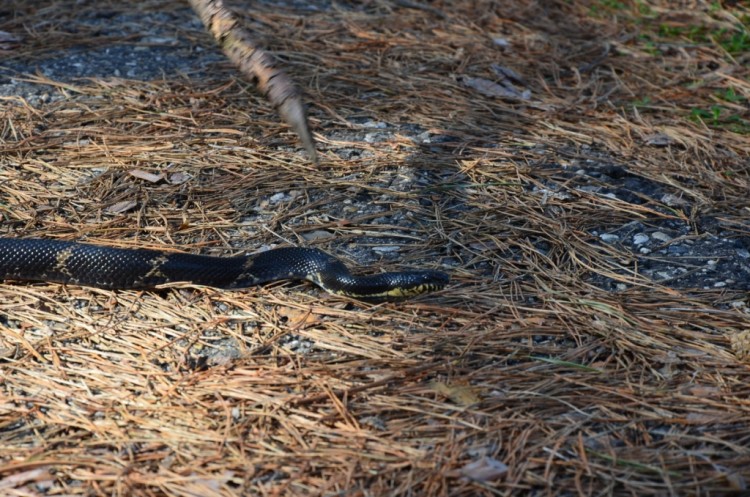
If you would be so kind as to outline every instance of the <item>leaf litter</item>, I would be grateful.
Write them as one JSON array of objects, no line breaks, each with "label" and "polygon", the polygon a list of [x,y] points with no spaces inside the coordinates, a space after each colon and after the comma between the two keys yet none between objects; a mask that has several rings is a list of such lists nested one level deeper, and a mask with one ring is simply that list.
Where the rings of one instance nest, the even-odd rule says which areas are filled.
[{"label": "leaf litter", "polygon": [[[294,136],[224,60],[185,3],[169,0],[80,2],[75,10],[59,0],[10,3],[14,16],[0,18],[3,58],[0,63],[2,235],[61,239],[229,256],[291,242],[326,248],[354,266],[383,268],[432,267],[450,271],[453,284],[442,292],[399,305],[364,306],[322,294],[309,285],[287,282],[233,293],[181,285],[144,292],[115,292],[42,283],[0,284],[0,489],[28,495],[447,495],[727,494],[745,491],[750,475],[748,405],[748,212],[747,55],[734,50],[749,14],[742,4],[717,9],[706,1],[685,8],[664,2],[580,2],[365,2],[332,6],[326,2],[231,2],[263,43],[282,57],[305,92],[322,162],[316,169],[299,153]],[[469,77],[529,93],[531,99],[484,95],[463,85]]]}]

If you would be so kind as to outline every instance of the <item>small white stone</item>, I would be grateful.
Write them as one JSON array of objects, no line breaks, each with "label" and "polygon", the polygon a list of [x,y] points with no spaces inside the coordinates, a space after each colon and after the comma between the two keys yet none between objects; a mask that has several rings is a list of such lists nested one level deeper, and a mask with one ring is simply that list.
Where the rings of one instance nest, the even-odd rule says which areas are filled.
[{"label": "small white stone", "polygon": [[633,236],[633,242],[637,245],[641,245],[648,242],[649,241],[649,237],[642,233],[640,233]]},{"label": "small white stone", "polygon": [[277,193],[273,195],[272,195],[269,200],[272,203],[277,203],[281,201],[286,197],[286,193]]},{"label": "small white stone", "polygon": [[392,252],[396,252],[400,250],[400,246],[379,246],[373,248],[374,251],[382,253]]}]

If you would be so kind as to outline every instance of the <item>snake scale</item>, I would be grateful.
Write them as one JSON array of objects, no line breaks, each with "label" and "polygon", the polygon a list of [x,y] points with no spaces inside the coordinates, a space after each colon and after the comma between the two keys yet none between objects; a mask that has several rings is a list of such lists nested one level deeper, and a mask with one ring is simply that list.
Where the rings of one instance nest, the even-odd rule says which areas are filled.
[{"label": "snake scale", "polygon": [[334,294],[372,302],[400,300],[443,288],[450,278],[444,273],[430,270],[405,271],[365,275],[353,275],[340,260],[318,249],[293,247],[277,248],[249,256],[217,257],[143,249],[123,249],[49,239],[26,239],[0,238],[0,279],[58,282],[109,289],[145,289],[172,282],[188,282],[192,284],[227,289],[237,289],[284,279],[307,280]]}]

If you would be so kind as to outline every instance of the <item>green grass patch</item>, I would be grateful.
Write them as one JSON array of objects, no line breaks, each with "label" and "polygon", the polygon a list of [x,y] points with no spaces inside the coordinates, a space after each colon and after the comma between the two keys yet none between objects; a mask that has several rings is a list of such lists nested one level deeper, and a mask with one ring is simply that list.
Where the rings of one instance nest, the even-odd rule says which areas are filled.
[{"label": "green grass patch", "polygon": [[650,108],[653,102],[649,96],[645,96],[637,100],[633,101],[633,106],[640,109],[646,109]]},{"label": "green grass patch", "polygon": [[743,22],[734,29],[724,28],[712,30],[706,26],[676,26],[663,23],[658,25],[657,34],[663,40],[678,40],[699,45],[713,44],[722,48],[732,56],[738,55],[746,52],[750,50],[750,28],[747,23],[747,19],[743,19]]},{"label": "green grass patch", "polygon": [[740,134],[750,134],[750,122],[734,112],[733,110],[721,105],[716,104],[706,108],[697,107],[690,110],[689,119],[694,122],[702,123],[709,127],[731,131]]},{"label": "green grass patch", "polygon": [[628,8],[628,6],[626,3],[616,0],[602,0],[597,3],[590,6],[589,11],[591,15],[597,17],[605,13],[612,11],[622,11]]},{"label": "green grass patch", "polygon": [[729,33],[725,30],[720,30],[717,38],[718,42],[726,51],[732,55],[738,55],[750,51],[750,32],[746,29],[743,28],[742,30]]}]

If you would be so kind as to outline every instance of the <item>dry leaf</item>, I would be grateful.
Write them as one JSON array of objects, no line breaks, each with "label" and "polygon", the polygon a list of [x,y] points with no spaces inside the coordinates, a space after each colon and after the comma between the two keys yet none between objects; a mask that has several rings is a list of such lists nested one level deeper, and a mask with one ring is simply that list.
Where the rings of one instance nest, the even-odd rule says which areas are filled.
[{"label": "dry leaf", "polygon": [[106,208],[105,211],[109,213],[116,214],[123,213],[128,211],[134,208],[137,204],[137,202],[133,200],[128,200],[124,201],[118,202]]},{"label": "dry leaf", "polygon": [[511,68],[499,65],[500,64],[491,64],[490,69],[502,80],[508,79],[514,82],[524,86],[528,86],[528,85],[522,76]]},{"label": "dry leaf", "polygon": [[440,382],[433,382],[429,385],[434,391],[446,397],[456,404],[463,406],[469,406],[481,402],[481,398],[476,393],[474,388],[464,385],[450,385]]},{"label": "dry leaf", "polygon": [[331,232],[322,230],[316,230],[302,234],[302,238],[307,241],[311,241],[325,239],[330,238],[334,236]]},{"label": "dry leaf", "polygon": [[45,480],[52,478],[46,466],[41,468],[33,469],[31,470],[12,474],[0,480],[0,489],[16,488],[29,482]]},{"label": "dry leaf", "polygon": [[130,175],[143,180],[153,183],[157,183],[165,178],[165,174],[156,174],[145,171],[138,169],[128,171]]},{"label": "dry leaf", "polygon": [[319,322],[319,316],[310,312],[309,310],[303,309],[299,309],[292,307],[279,307],[277,311],[278,315],[287,319],[286,326],[290,329],[298,329],[312,325]]},{"label": "dry leaf", "polygon": [[514,87],[513,80],[523,84],[522,78],[512,70],[497,66],[492,68],[498,76],[498,82],[494,82],[483,78],[476,78],[465,76],[460,77],[459,81],[466,86],[477,91],[482,94],[487,96],[507,99],[528,101],[531,96],[530,90],[526,89],[522,91]]},{"label": "dry leaf", "polygon": [[175,172],[177,173],[170,174],[168,179],[169,183],[174,185],[178,185],[186,182],[191,179],[191,175],[181,172]]},{"label": "dry leaf", "polygon": [[732,349],[739,360],[746,360],[750,359],[750,329],[731,335],[730,340]]},{"label": "dry leaf", "polygon": [[460,81],[465,86],[474,90],[486,96],[499,98],[516,99],[520,98],[520,94],[516,91],[508,89],[498,84],[483,78],[461,77]]},{"label": "dry leaf", "polygon": [[670,145],[674,143],[674,139],[668,135],[663,133],[657,133],[655,134],[647,135],[643,137],[644,140],[647,145],[658,147],[664,147]]},{"label": "dry leaf", "polygon": [[483,457],[464,466],[461,470],[461,474],[466,477],[476,481],[486,482],[495,480],[507,473],[508,469],[508,466],[502,462],[492,458],[487,457]]}]

